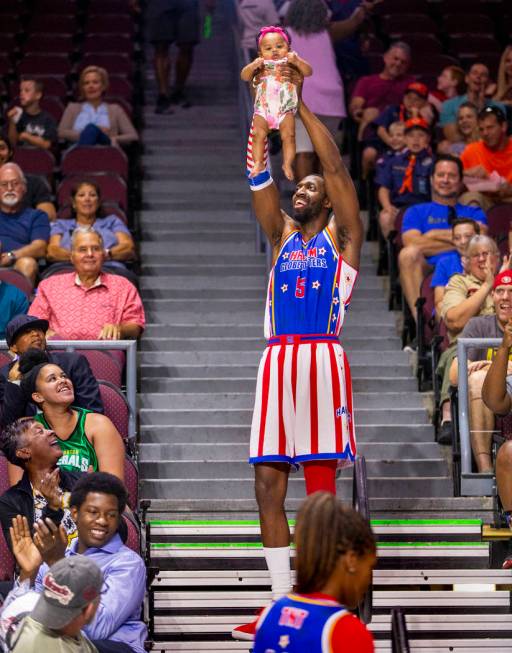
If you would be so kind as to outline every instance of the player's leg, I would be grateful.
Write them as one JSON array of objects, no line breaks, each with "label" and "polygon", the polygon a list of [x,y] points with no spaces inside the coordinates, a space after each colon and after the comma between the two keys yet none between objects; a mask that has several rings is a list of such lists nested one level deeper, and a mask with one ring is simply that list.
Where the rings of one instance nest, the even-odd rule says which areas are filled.
[{"label": "player's leg", "polygon": [[294,114],[290,112],[284,116],[279,126],[282,143],[283,161],[282,168],[287,180],[294,181],[293,164],[296,155],[295,140],[295,119]]},{"label": "player's leg", "polygon": [[254,115],[253,120],[252,133],[252,150],[253,166],[250,173],[250,178],[253,178],[265,170],[265,148],[268,131],[269,131],[267,122],[261,115]]},{"label": "player's leg", "polygon": [[290,465],[286,463],[257,463],[255,467],[255,493],[259,511],[261,534],[265,557],[271,578],[273,600],[277,599],[291,590],[290,553],[290,532],[284,507],[287,489]]},{"label": "player's leg", "polygon": [[336,478],[337,460],[315,460],[309,461],[303,463],[304,474],[306,489],[306,493],[308,496],[318,491],[325,491],[336,495]]}]

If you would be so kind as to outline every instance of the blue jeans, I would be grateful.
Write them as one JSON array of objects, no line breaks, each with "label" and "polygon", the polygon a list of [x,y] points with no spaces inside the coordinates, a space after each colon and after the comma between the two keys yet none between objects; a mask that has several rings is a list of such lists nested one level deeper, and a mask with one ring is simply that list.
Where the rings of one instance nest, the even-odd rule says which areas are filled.
[{"label": "blue jeans", "polygon": [[91,124],[86,125],[80,134],[78,145],[110,145],[111,141],[108,135],[104,133],[101,129],[94,124],[90,123]]}]

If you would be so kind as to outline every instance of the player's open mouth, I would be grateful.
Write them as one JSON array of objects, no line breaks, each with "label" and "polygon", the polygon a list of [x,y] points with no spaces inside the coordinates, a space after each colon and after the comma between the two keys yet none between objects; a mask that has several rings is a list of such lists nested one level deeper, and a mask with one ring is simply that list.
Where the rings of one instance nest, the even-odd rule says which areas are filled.
[{"label": "player's open mouth", "polygon": [[293,204],[294,208],[302,208],[306,206],[307,204],[307,202],[302,198],[298,198],[296,199],[295,199]]}]

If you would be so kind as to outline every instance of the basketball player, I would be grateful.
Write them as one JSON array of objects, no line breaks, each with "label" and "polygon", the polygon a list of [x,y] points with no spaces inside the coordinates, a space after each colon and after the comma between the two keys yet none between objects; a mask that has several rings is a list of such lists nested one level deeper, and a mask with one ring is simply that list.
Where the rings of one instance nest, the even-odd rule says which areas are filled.
[{"label": "basketball player", "polygon": [[[350,372],[347,360],[338,339],[358,271],[363,232],[355,189],[331,134],[301,100],[298,113],[309,135],[323,170],[323,176],[311,175],[298,182],[293,198],[293,215],[289,216],[280,207],[278,191],[268,170],[249,180],[255,214],[270,242],[273,252],[273,265],[268,286],[265,332],[268,343],[260,364],[252,425],[249,463],[254,464],[256,498],[258,503],[264,552],[271,578],[273,600],[277,599],[291,590],[290,553],[290,535],[284,507],[290,466],[303,465],[307,495],[321,489],[335,494],[336,467],[341,462],[350,463],[356,456]],[[250,640],[254,638],[255,626],[255,622],[233,629],[234,638]]]}]

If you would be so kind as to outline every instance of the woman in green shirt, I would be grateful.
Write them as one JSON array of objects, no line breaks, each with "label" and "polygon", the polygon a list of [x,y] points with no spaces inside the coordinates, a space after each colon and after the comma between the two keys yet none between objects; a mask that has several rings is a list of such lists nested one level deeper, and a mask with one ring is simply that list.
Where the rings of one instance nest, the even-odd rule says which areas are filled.
[{"label": "woman in green shirt", "polygon": [[45,352],[33,349],[28,351],[20,357],[19,366],[22,373],[21,387],[28,399],[36,404],[41,412],[36,415],[35,419],[41,422],[45,428],[53,430],[59,441],[63,453],[57,465],[69,471],[102,471],[112,473],[124,481],[124,459],[125,451],[121,436],[109,418],[104,415],[82,408],[73,406],[74,398],[73,384],[66,374],[59,366],[49,362]]}]

